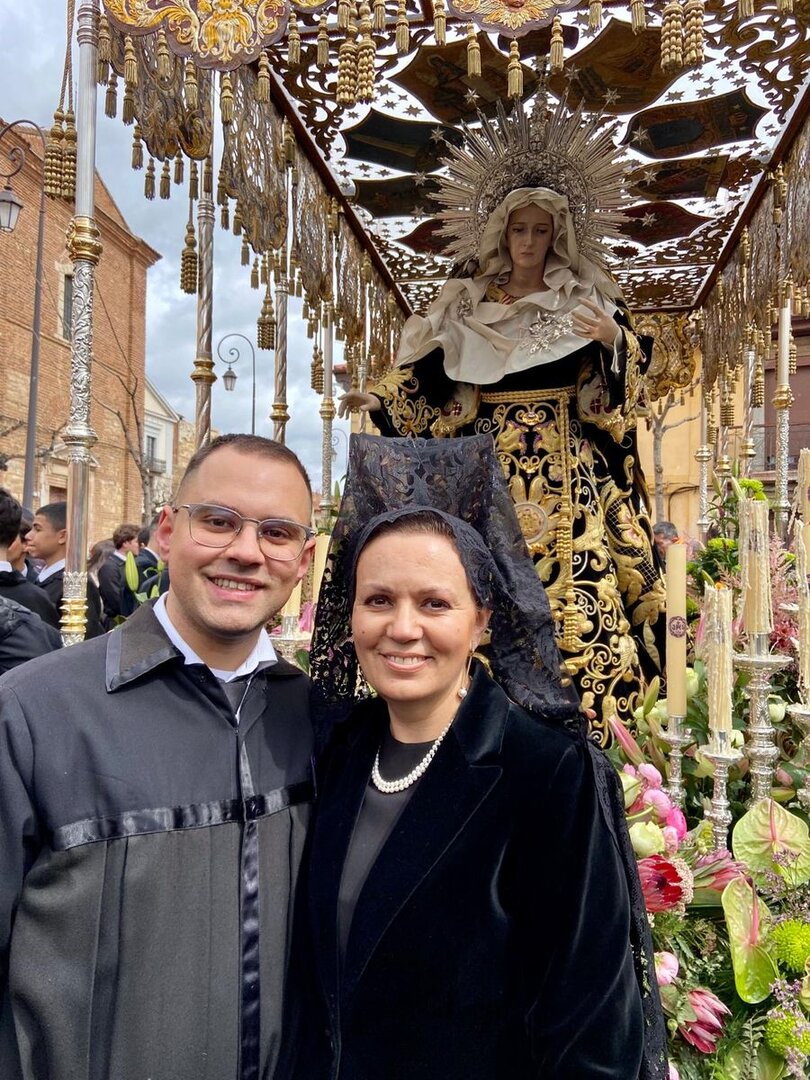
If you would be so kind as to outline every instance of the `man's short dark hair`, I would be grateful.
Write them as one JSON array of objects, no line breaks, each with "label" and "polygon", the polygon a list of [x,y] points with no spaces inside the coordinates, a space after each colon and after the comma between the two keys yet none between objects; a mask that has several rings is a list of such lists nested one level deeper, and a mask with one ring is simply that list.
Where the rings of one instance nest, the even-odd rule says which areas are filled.
[{"label": "man's short dark hair", "polygon": [[659,521],[653,525],[653,535],[660,536],[673,541],[678,539],[678,532],[677,528],[672,522],[666,521]]},{"label": "man's short dark hair", "polygon": [[152,534],[152,525],[149,526],[145,526],[140,529],[137,535],[137,539],[140,546],[143,547],[147,545]]},{"label": "man's short dark hair", "polygon": [[117,527],[113,534],[112,539],[116,550],[120,549],[124,544],[137,538],[140,530],[140,526],[130,523],[123,523]]},{"label": "man's short dark hair", "polygon": [[218,437],[196,451],[188,463],[175,494],[175,499],[179,498],[182,489],[188,478],[199,469],[203,462],[213,453],[225,447],[231,447],[242,453],[258,455],[291,465],[300,473],[311,500],[312,490],[308,474],[296,454],[286,446],[276,441],[260,436],[241,433],[230,433]]},{"label": "man's short dark hair", "polygon": [[22,508],[19,502],[4,488],[0,488],[0,546],[7,547],[12,544],[18,537],[22,518]]},{"label": "man's short dark hair", "polygon": [[67,504],[64,500],[60,502],[53,502],[40,507],[36,512],[37,515],[47,518],[55,531],[60,531],[66,529],[67,525]]}]

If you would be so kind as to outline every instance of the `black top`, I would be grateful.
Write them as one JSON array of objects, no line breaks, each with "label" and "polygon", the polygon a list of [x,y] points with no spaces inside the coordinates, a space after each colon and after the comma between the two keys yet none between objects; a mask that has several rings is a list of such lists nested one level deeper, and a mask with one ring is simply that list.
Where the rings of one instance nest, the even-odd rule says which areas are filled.
[{"label": "black top", "polygon": [[[356,821],[342,875],[339,896],[339,937],[341,956],[345,953],[356,903],[370,869],[419,783],[419,779],[402,791],[391,793],[380,792],[369,779],[362,806]],[[385,780],[399,779],[407,775],[424,757],[434,742],[406,743],[398,741],[387,729],[380,747],[380,772]]]},{"label": "black top", "polygon": [[0,571],[0,595],[12,600],[40,616],[48,624],[58,629],[59,625],[59,613],[43,589],[29,580],[21,573],[13,569],[9,571]]}]

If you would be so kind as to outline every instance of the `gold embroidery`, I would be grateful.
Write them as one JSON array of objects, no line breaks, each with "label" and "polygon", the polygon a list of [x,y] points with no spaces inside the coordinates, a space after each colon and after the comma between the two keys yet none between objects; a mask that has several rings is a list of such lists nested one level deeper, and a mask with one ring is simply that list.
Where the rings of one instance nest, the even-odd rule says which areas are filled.
[{"label": "gold embroidery", "polygon": [[409,368],[398,368],[389,372],[371,388],[371,392],[380,398],[392,425],[400,436],[421,436],[440,411],[429,405],[424,395],[416,397],[419,389],[418,381]]}]

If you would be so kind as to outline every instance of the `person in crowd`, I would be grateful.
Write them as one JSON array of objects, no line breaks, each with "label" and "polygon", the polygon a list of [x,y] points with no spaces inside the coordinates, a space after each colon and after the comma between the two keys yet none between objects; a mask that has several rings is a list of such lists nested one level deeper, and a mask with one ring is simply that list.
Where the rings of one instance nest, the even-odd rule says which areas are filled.
[{"label": "person in crowd", "polygon": [[98,583],[103,605],[105,624],[109,629],[115,625],[117,620],[124,615],[122,608],[123,591],[126,586],[124,575],[124,569],[127,553],[131,551],[136,558],[140,550],[137,537],[141,527],[134,524],[122,523],[115,531],[112,538],[112,550],[108,556],[98,567]]},{"label": "person in crowd", "polygon": [[60,648],[62,644],[61,637],[57,629],[43,620],[41,616],[3,593],[0,593],[0,675],[30,660]]},{"label": "person in crowd", "polygon": [[[42,588],[57,611],[61,613],[67,543],[67,504],[63,502],[53,502],[40,507],[35,514],[30,531],[26,535],[28,554],[43,561],[43,565],[37,577],[37,584]],[[86,638],[96,637],[104,633],[101,617],[101,601],[97,586],[92,580],[87,579]]]},{"label": "person in crowd", "polygon": [[88,555],[87,566],[87,572],[90,579],[98,586],[99,584],[99,571],[101,567],[113,553],[115,549],[112,537],[107,537],[97,541],[91,545]]},{"label": "person in crowd", "polygon": [[19,548],[15,547],[11,559],[13,567],[25,576],[28,581],[36,583],[39,571],[42,565],[41,560],[34,560],[28,552],[27,536],[33,524],[34,513],[23,505],[20,532],[21,543]]},{"label": "person in crowd", "polygon": [[55,628],[59,626],[58,612],[45,593],[26,577],[14,564],[24,563],[24,551],[20,533],[22,525],[22,509],[19,503],[7,490],[0,488],[0,595],[12,600],[40,616],[44,622]]},{"label": "person in crowd", "polygon": [[655,548],[663,566],[666,562],[666,551],[671,544],[677,542],[679,538],[677,527],[672,522],[666,521],[658,521],[653,527],[653,532]]},{"label": "person in crowd", "polygon": [[[666,1033],[651,967],[652,949],[616,775],[605,756],[586,736],[571,680],[561,670],[549,605],[525,546],[491,441],[485,435],[453,443],[353,437],[347,483],[320,597],[312,655],[321,738],[329,740],[320,768],[319,795],[301,911],[301,965],[317,982],[286,1066],[295,1080],[528,1080],[535,1077],[630,1080],[666,1077]],[[491,673],[474,656],[487,630],[492,630]],[[357,665],[375,696],[358,697]]]},{"label": "person in crowd", "polygon": [[168,1078],[175,1080],[242,1080],[272,1075],[281,1040],[291,909],[313,792],[308,678],[275,654],[265,627],[307,571],[314,542],[310,482],[297,456],[278,443],[257,436],[228,434],[198,451],[189,463],[172,505],[163,508],[156,535],[159,552],[172,566],[171,589],[104,636],[30,663],[0,679],[0,1075],[5,1080],[46,1080]]},{"label": "person in crowd", "polygon": [[[135,559],[138,576],[138,585],[137,592],[149,596],[156,587],[160,595],[169,589],[169,578],[168,567],[162,566],[158,548],[157,534],[161,515],[156,515],[150,523],[145,541],[141,545],[139,540],[140,549]],[[122,614],[127,617],[135,610],[137,603],[135,595],[124,580],[122,587],[120,605]],[[144,534],[142,530],[138,538]]]}]

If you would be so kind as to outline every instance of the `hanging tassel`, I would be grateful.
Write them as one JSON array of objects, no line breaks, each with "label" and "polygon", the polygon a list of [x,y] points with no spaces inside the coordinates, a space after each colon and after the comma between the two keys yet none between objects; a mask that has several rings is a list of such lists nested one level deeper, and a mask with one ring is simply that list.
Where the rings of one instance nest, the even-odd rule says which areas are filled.
[{"label": "hanging tassel", "polygon": [[178,148],[174,161],[174,170],[173,181],[175,185],[181,185],[184,180],[184,157],[182,151]]},{"label": "hanging tassel", "polygon": [[595,30],[601,27],[603,14],[602,9],[602,0],[590,0],[588,24],[591,30]]},{"label": "hanging tassel", "polygon": [[517,41],[513,39],[510,45],[510,58],[507,71],[508,83],[508,98],[521,98],[523,94],[523,74],[519,51],[519,47]]},{"label": "hanging tassel", "polygon": [[166,82],[170,80],[172,75],[172,66],[171,55],[167,43],[165,30],[162,28],[158,31],[157,38],[156,63],[157,74],[159,79]]},{"label": "hanging tassel", "polygon": [[564,43],[562,23],[560,16],[555,16],[552,23],[549,58],[549,69],[552,74],[562,72],[564,64]]},{"label": "hanging tassel", "polygon": [[230,226],[230,218],[229,205],[226,203],[221,209],[220,223],[223,230],[229,230]]},{"label": "hanging tassel", "polygon": [[268,255],[265,251],[261,257],[260,272],[260,284],[266,285],[268,281]]},{"label": "hanging tassel", "polygon": [[434,0],[433,7],[433,12],[434,16],[433,21],[435,42],[439,46],[444,46],[446,43],[446,9],[445,0]]},{"label": "hanging tassel", "polygon": [[481,63],[480,46],[477,37],[477,31],[475,25],[471,23],[467,28],[467,73],[469,77],[481,77]]},{"label": "hanging tassel", "polygon": [[230,125],[233,121],[234,115],[234,102],[231,75],[227,72],[223,72],[221,76],[220,87],[220,107],[222,124],[226,126]]},{"label": "hanging tassel", "polygon": [[159,195],[162,200],[169,200],[171,193],[171,184],[170,161],[167,157],[163,162],[160,180]]},{"label": "hanging tassel", "polygon": [[232,230],[234,235],[238,236],[243,234],[243,219],[239,202],[237,200],[234,210]]},{"label": "hanging tassel", "polygon": [[683,9],[679,0],[669,0],[664,10],[661,37],[661,67],[663,72],[667,74],[680,70],[683,66]]},{"label": "hanging tassel", "polygon": [[704,0],[686,0],[684,8],[684,61],[686,66],[690,67],[702,65],[704,60]]},{"label": "hanging tassel", "polygon": [[189,197],[192,200],[197,200],[199,197],[199,175],[197,162],[192,160],[190,164]]},{"label": "hanging tassel", "polygon": [[348,31],[350,24],[350,6],[348,0],[339,0],[337,11],[337,28],[344,33]]},{"label": "hanging tassel", "polygon": [[754,13],[754,5],[753,0],[738,0],[737,7],[737,16],[740,20],[753,17]]},{"label": "hanging tassel", "polygon": [[777,0],[777,12],[781,14],[792,14],[794,10],[793,0]]},{"label": "hanging tassel", "polygon": [[196,239],[193,221],[191,215],[186,228],[185,245],[181,255],[180,288],[183,292],[190,295],[196,294],[198,287],[198,255],[196,249]]},{"label": "hanging tassel", "polygon": [[357,47],[354,40],[358,30],[352,23],[347,32],[347,36],[341,44],[339,51],[336,97],[338,104],[350,106],[355,105],[357,98]]},{"label": "hanging tassel", "polygon": [[375,46],[371,31],[371,11],[368,3],[364,0],[360,7],[359,37],[357,49],[357,85],[356,100],[360,102],[370,102],[374,96],[374,66]]},{"label": "hanging tassel", "polygon": [[631,27],[634,34],[637,34],[646,28],[646,14],[644,0],[631,0]]},{"label": "hanging tassel", "polygon": [[329,62],[329,49],[328,20],[325,13],[320,16],[319,29],[317,38],[316,55],[316,65],[321,70],[327,67]]},{"label": "hanging tassel", "polygon": [[788,374],[793,377],[797,372],[797,347],[795,342],[791,336],[789,347],[788,366]]},{"label": "hanging tassel", "polygon": [[301,40],[298,25],[297,16],[294,9],[290,8],[288,19],[288,64],[291,69],[297,68],[301,62]]},{"label": "hanging tassel", "polygon": [[117,77],[115,72],[111,70],[105,95],[105,115],[109,118],[115,118],[117,113]]},{"label": "hanging tassel", "polygon": [[[291,125],[285,120],[283,126],[283,148],[285,164],[289,168],[294,169],[296,162],[296,144],[295,139]],[[293,184],[297,184],[297,174],[294,173],[292,177]]]},{"label": "hanging tassel", "polygon": [[398,4],[395,37],[396,50],[399,55],[403,55],[408,52],[410,45],[410,38],[409,25],[406,12],[406,0],[399,0]]},{"label": "hanging tassel", "polygon": [[261,313],[257,321],[257,343],[259,348],[263,350],[272,350],[275,346],[275,321],[270,287],[268,285],[262,307]]},{"label": "hanging tassel", "polygon": [[76,183],[77,151],[77,132],[75,124],[75,115],[72,109],[68,108],[65,114],[65,125],[62,158],[62,170],[61,193],[63,199],[71,200],[75,199]]},{"label": "hanging tassel", "polygon": [[185,62],[184,71],[184,92],[187,109],[191,111],[197,110],[199,102],[198,81],[196,66],[191,58],[187,58]]},{"label": "hanging tassel", "polygon": [[313,350],[313,355],[311,369],[311,388],[317,393],[322,394],[324,389],[324,377],[323,354],[320,348],[316,345]]},{"label": "hanging tassel", "polygon": [[218,172],[216,202],[217,206],[228,206],[228,198],[225,177],[225,170],[224,161],[222,161]]},{"label": "hanging tassel", "polygon": [[144,195],[149,201],[154,200],[155,196],[155,164],[154,159],[150,156],[145,174],[144,185]]},{"label": "hanging tassel", "polygon": [[266,51],[260,54],[258,65],[258,75],[255,92],[255,99],[258,104],[268,104],[270,100],[270,64]]},{"label": "hanging tassel", "polygon": [[205,195],[211,196],[213,192],[213,168],[211,158],[207,157],[204,162],[202,184],[202,190]]},{"label": "hanging tassel", "polygon": [[138,84],[138,71],[137,58],[133,41],[130,35],[126,35],[125,42],[124,77],[126,85],[134,89]]},{"label": "hanging tassel", "polygon": [[135,119],[135,101],[134,90],[130,85],[126,85],[124,93],[122,113],[122,120],[125,125],[129,125],[133,123]]},{"label": "hanging tassel", "polygon": [[139,170],[143,168],[143,149],[141,127],[137,123],[133,130],[133,137],[131,165],[134,170]]},{"label": "hanging tassel", "polygon": [[241,266],[250,266],[250,250],[247,235],[243,234],[241,249]]},{"label": "hanging tassel", "polygon": [[98,30],[97,53],[97,82],[101,84],[105,83],[108,77],[111,58],[111,38],[109,24],[106,14],[102,13],[99,18]]},{"label": "hanging tassel", "polygon": [[373,29],[377,32],[384,32],[386,24],[386,13],[385,0],[373,0]]},{"label": "hanging tassel", "polygon": [[44,183],[44,189],[47,196],[53,198],[59,198],[62,190],[64,136],[64,114],[59,107],[54,113],[54,122],[48,134],[43,165]]},{"label": "hanging tassel", "polygon": [[258,290],[260,284],[259,279],[259,260],[257,256],[253,262],[250,278],[251,289]]}]

